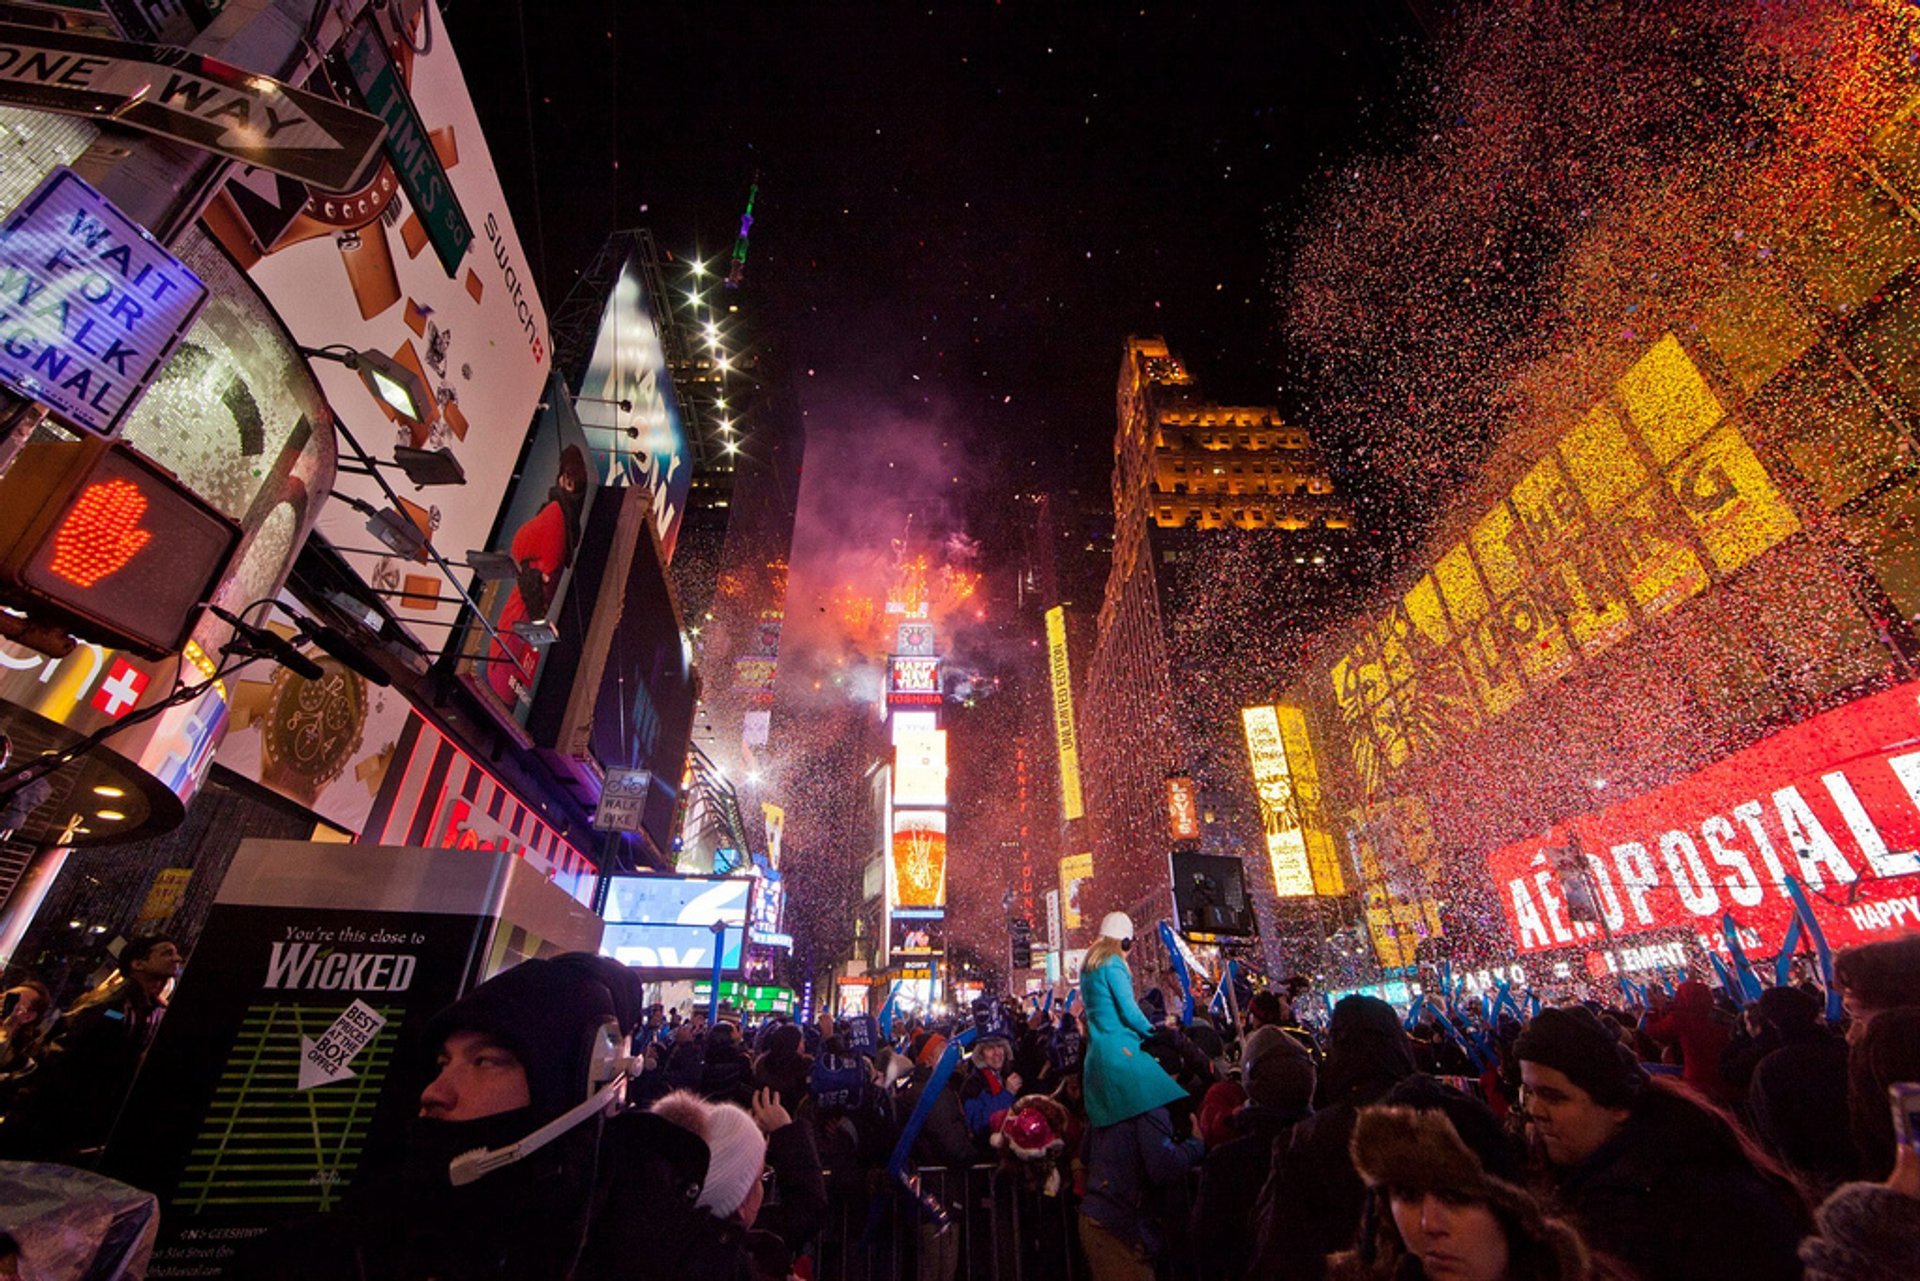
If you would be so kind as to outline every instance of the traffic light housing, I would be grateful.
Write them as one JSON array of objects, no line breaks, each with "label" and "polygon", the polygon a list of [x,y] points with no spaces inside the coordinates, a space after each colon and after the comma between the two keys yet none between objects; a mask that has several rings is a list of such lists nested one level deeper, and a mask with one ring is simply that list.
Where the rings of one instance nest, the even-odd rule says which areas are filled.
[{"label": "traffic light housing", "polygon": [[158,659],[178,652],[184,645],[203,606],[223,576],[242,535],[239,526],[187,489],[174,475],[121,441],[42,437],[28,440],[0,480],[0,600],[25,611],[33,621],[56,624],[99,644]]},{"label": "traffic light housing", "polygon": [[1025,919],[1016,919],[1011,922],[1011,968],[1016,970],[1032,968],[1033,957],[1032,953],[1031,922]]}]

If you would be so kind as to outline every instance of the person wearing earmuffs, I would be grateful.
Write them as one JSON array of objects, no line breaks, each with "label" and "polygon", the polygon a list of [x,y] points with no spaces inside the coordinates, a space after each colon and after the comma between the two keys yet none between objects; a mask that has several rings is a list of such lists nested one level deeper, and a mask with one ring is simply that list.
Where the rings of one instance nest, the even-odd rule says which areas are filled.
[{"label": "person wearing earmuffs", "polygon": [[271,1235],[238,1260],[240,1277],[363,1279],[369,1281],[637,1281],[678,1276],[679,1222],[691,1220],[709,1170],[707,1145],[662,1118],[625,1107],[624,1090],[633,1061],[628,1042],[643,1013],[640,984],[630,970],[607,957],[574,953],[522,962],[476,987],[429,1022],[423,1044],[428,1078],[408,1132],[401,1169],[376,1173],[353,1191],[348,1210]]}]

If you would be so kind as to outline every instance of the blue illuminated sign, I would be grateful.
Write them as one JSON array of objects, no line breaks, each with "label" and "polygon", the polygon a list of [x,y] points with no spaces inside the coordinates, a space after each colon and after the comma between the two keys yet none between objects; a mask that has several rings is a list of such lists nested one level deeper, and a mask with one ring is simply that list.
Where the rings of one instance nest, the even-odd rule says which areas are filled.
[{"label": "blue illuminated sign", "polygon": [[60,166],[0,225],[0,381],[78,425],[104,435],[113,435],[208,298],[207,286],[149,235],[69,169]]}]

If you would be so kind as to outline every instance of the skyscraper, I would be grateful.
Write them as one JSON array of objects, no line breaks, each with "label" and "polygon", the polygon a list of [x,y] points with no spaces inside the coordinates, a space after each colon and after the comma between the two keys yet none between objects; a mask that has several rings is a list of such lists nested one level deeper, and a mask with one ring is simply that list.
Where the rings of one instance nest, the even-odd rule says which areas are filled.
[{"label": "skyscraper", "polygon": [[[1169,915],[1167,777],[1190,774],[1200,786],[1203,847],[1251,856],[1259,843],[1237,707],[1269,698],[1293,650],[1289,639],[1312,631],[1337,584],[1351,532],[1351,514],[1307,432],[1268,406],[1225,405],[1206,399],[1182,361],[1158,338],[1132,337],[1126,344],[1119,377],[1113,478],[1114,546],[1091,659],[1080,695],[1079,731],[1093,858],[1093,880],[1082,902],[1086,929],[1108,910],[1128,910],[1139,928]],[[1270,923],[1274,885],[1263,859],[1249,856],[1247,880]]]}]

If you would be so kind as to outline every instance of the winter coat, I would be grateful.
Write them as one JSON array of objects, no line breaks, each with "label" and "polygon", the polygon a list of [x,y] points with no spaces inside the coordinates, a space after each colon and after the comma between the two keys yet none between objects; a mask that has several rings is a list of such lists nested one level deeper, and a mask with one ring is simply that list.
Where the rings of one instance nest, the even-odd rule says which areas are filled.
[{"label": "winter coat", "polygon": [[1850,1183],[1837,1190],[1817,1212],[1819,1234],[1806,1240],[1799,1249],[1806,1266],[1805,1281],[1907,1281],[1920,1276],[1920,1201],[1878,1184]]},{"label": "winter coat", "polygon": [[1201,1276],[1235,1278],[1244,1275],[1253,1253],[1253,1239],[1248,1230],[1260,1192],[1271,1171],[1275,1143],[1308,1114],[1304,1110],[1287,1112],[1251,1104],[1229,1118],[1228,1127],[1235,1135],[1208,1152],[1200,1167],[1198,1188],[1192,1208],[1190,1238],[1194,1252],[1196,1270]]},{"label": "winter coat", "polygon": [[121,979],[103,998],[67,1012],[57,1036],[43,1052],[38,1068],[25,1079],[0,1129],[0,1157],[85,1164],[108,1139],[140,1063],[164,1010],[133,982]]},{"label": "winter coat", "polygon": [[1157,1254],[1162,1237],[1156,1222],[1162,1199],[1157,1191],[1183,1178],[1204,1153],[1199,1138],[1178,1139],[1166,1108],[1157,1107],[1107,1126],[1090,1129],[1085,1149],[1086,1189],[1080,1212],[1119,1239],[1151,1255]]},{"label": "winter coat", "polygon": [[995,1114],[1010,1109],[1016,1100],[1016,1094],[1007,1087],[1004,1076],[983,1066],[976,1066],[961,1084],[959,1092],[968,1131],[977,1139],[984,1139]]},{"label": "winter coat", "polygon": [[711,1101],[736,1103],[743,1107],[751,1107],[753,1069],[751,1061],[736,1041],[722,1041],[710,1039],[706,1047],[700,1076],[699,1093]]},{"label": "winter coat", "polygon": [[769,1134],[765,1161],[774,1178],[773,1194],[765,1201],[752,1227],[756,1230],[775,1234],[795,1256],[805,1251],[819,1233],[826,1220],[827,1198],[821,1159],[809,1127],[795,1121]]},{"label": "winter coat", "polygon": [[[916,1140],[911,1154],[914,1161],[921,1166],[965,1168],[974,1162],[977,1155],[957,1091],[950,1080],[934,1103]],[[916,1067],[901,1097],[898,1113],[903,1123],[916,1109],[932,1071],[931,1064]]]},{"label": "winter coat", "polygon": [[1359,1109],[1380,1101],[1401,1082],[1416,1075],[1408,1037],[1392,1007],[1371,998],[1348,997],[1339,1004],[1329,1025],[1328,1044],[1317,1092],[1319,1111],[1275,1138],[1270,1174],[1258,1197],[1254,1265],[1251,1276],[1319,1278],[1324,1272],[1326,1256],[1353,1243],[1368,1193],[1353,1165],[1349,1145]]},{"label": "winter coat", "polygon": [[1694,1281],[1706,1277],[1736,1278],[1740,1281],[1794,1281],[1802,1275],[1796,1247],[1811,1225],[1805,1208],[1791,1190],[1777,1185],[1758,1172],[1696,1105],[1656,1089],[1642,1096],[1621,1131],[1583,1162],[1559,1175],[1558,1203],[1572,1216],[1590,1248],[1615,1257],[1649,1281]]},{"label": "winter coat", "polygon": [[1732,1029],[1714,1010],[1711,991],[1697,980],[1689,980],[1677,986],[1671,1005],[1663,1014],[1649,1017],[1643,1030],[1654,1041],[1662,1045],[1678,1045],[1682,1060],[1682,1074],[1687,1083],[1717,1102],[1730,1102],[1733,1094],[1721,1072],[1721,1057],[1731,1039]]},{"label": "winter coat", "polygon": [[1084,1099],[1089,1120],[1095,1128],[1108,1127],[1186,1097],[1185,1092],[1139,1045],[1154,1029],[1134,999],[1131,970],[1117,957],[1082,973],[1080,988],[1088,1034],[1083,1070]]},{"label": "winter coat", "polygon": [[1826,1190],[1860,1174],[1860,1159],[1848,1133],[1848,1049],[1844,1041],[1823,1029],[1789,1035],[1753,1069],[1747,1101],[1755,1133],[1772,1152]]}]

